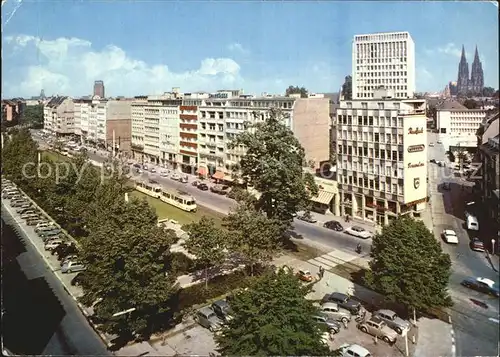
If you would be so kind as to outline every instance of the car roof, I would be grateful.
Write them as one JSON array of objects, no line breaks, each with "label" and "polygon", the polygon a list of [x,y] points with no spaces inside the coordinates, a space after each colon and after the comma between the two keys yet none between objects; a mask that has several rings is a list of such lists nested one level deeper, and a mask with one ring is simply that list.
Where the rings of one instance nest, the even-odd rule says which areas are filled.
[{"label": "car roof", "polygon": [[486,278],[481,277],[477,277],[477,281],[485,284],[491,287],[492,287],[496,284],[495,283],[493,280]]},{"label": "car roof", "polygon": [[326,302],[321,305],[321,307],[326,308],[333,308],[338,309],[338,304],[333,302]]},{"label": "car roof", "polygon": [[305,269],[300,269],[299,272],[306,274],[311,274],[309,270]]},{"label": "car roof", "polygon": [[369,321],[373,321],[373,322],[378,324],[384,321],[379,317],[377,316],[372,316],[369,320]]},{"label": "car roof", "polygon": [[347,348],[349,349],[358,355],[362,357],[364,357],[371,354],[370,353],[366,348],[365,348],[357,344],[354,344],[350,345],[346,344],[346,345],[341,346],[341,348]]},{"label": "car roof", "polygon": [[397,314],[393,311],[388,309],[380,309],[382,310],[378,310],[377,313],[380,313],[386,315],[395,315]]},{"label": "car roof", "polygon": [[206,306],[207,307],[203,307],[198,310],[198,312],[202,313],[203,314],[209,316],[207,315],[214,314],[214,312],[210,307]]},{"label": "car roof", "polygon": [[449,229],[445,229],[444,232],[445,235],[456,235],[456,232],[453,230]]},{"label": "car roof", "polygon": [[222,299],[216,301],[214,301],[213,304],[214,305],[218,306],[222,308],[228,307],[229,305],[227,301]]},{"label": "car roof", "polygon": [[330,294],[330,296],[338,298],[344,299],[348,297],[347,295],[339,292],[334,292]]},{"label": "car roof", "polygon": [[361,227],[357,226],[353,226],[352,228],[353,230],[364,231],[365,229]]}]

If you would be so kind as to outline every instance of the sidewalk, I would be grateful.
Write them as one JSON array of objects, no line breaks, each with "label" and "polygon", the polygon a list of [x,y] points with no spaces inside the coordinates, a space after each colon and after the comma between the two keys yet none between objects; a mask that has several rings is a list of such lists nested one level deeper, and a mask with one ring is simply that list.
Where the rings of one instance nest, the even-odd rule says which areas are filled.
[{"label": "sidewalk", "polygon": [[346,228],[352,226],[358,226],[363,228],[371,232],[379,232],[381,227],[377,226],[374,222],[366,221],[362,220],[358,218],[352,218],[351,216],[349,222],[345,222],[345,217],[336,216],[330,213],[325,214],[321,214],[316,212],[311,211],[311,215],[318,221],[318,224],[322,226],[325,222],[333,220],[340,222],[342,226]]}]

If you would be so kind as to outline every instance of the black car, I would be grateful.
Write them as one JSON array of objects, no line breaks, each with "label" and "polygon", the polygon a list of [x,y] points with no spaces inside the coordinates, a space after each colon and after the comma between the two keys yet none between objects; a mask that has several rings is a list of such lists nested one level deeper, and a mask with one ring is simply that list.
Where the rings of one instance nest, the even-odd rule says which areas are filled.
[{"label": "black car", "polygon": [[479,277],[470,277],[463,280],[460,284],[470,289],[475,290],[479,292],[491,295],[495,297],[500,297],[500,291],[498,286],[493,280],[485,278]]},{"label": "black car", "polygon": [[322,302],[332,302],[337,303],[338,306],[348,310],[353,314],[358,314],[361,308],[360,302],[354,300],[347,295],[342,293],[334,292],[335,293],[327,294],[323,297]]},{"label": "black car", "polygon": [[199,189],[203,191],[205,191],[209,189],[208,185],[204,183],[200,183],[197,187]]},{"label": "black car", "polygon": [[154,184],[159,184],[159,182],[158,181],[153,179],[149,179],[149,183]]},{"label": "black car", "polygon": [[436,160],[434,159],[430,159],[430,163],[436,163]]},{"label": "black car", "polygon": [[341,232],[341,231],[345,230],[344,229],[340,223],[340,222],[333,220],[332,221],[328,221],[324,223],[323,227],[329,229]]}]

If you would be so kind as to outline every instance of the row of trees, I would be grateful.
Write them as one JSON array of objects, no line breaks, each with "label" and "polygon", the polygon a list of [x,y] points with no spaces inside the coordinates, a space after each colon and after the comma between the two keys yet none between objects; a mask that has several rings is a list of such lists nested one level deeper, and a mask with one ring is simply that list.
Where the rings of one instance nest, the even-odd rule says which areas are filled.
[{"label": "row of trees", "polygon": [[[173,233],[156,227],[157,217],[153,209],[145,202],[133,199],[126,203],[124,194],[131,190],[116,164],[103,180],[101,169],[91,166],[83,153],[68,162],[67,170],[44,155],[38,163],[38,149],[28,130],[13,130],[2,150],[2,172],[14,181],[72,235],[78,239],[81,245],[79,257],[89,266],[82,282],[84,304],[90,306],[99,301],[94,307],[96,319],[102,322],[105,332],[121,335],[148,335],[158,326],[159,322],[173,317],[175,296],[179,288],[175,282],[176,278],[168,269],[172,265],[170,247],[177,239]],[[224,220],[224,229],[217,228],[214,222],[205,218],[187,226],[190,237],[185,246],[205,268],[222,263],[230,253],[245,258],[251,268],[256,264],[268,262],[283,242],[285,229],[290,228],[293,213],[307,206],[309,195],[317,191],[312,176],[303,176],[304,151],[290,130],[281,123],[282,112],[272,109],[264,122],[257,124],[251,134],[242,135],[234,144],[247,146],[247,156],[242,160],[241,179],[262,193],[258,199],[250,195],[241,195],[239,207]],[[131,308],[136,309],[128,314],[117,316],[112,315]]]}]

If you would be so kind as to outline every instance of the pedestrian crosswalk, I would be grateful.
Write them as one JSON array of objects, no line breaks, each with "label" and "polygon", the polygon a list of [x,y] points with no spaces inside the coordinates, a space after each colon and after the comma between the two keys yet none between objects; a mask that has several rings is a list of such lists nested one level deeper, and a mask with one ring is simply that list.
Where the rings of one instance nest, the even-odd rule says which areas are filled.
[{"label": "pedestrian crosswalk", "polygon": [[310,259],[307,262],[315,266],[325,268],[325,270],[329,270],[335,267],[335,266],[344,264],[358,258],[358,255],[351,254],[343,251],[335,250],[320,256]]}]

